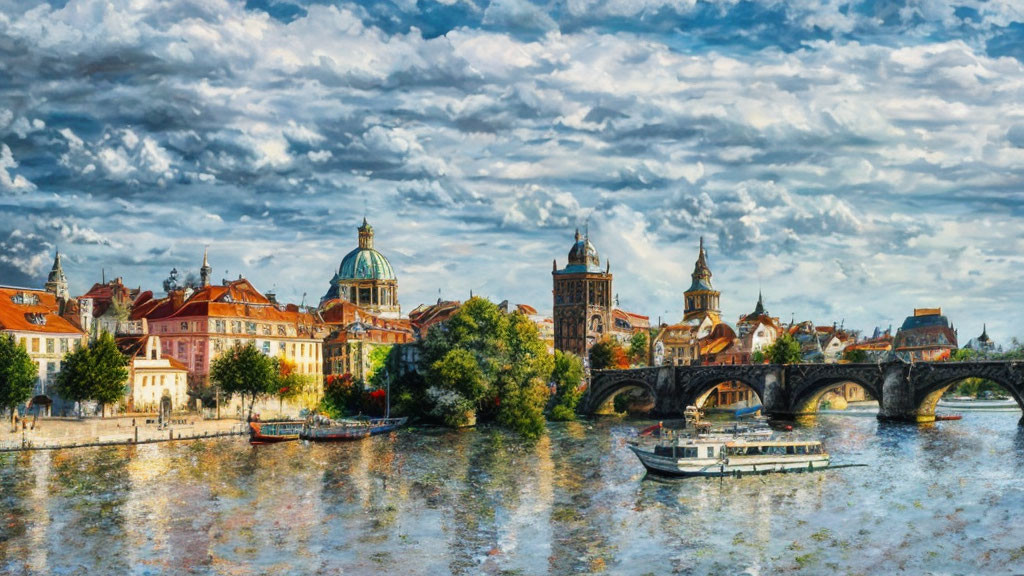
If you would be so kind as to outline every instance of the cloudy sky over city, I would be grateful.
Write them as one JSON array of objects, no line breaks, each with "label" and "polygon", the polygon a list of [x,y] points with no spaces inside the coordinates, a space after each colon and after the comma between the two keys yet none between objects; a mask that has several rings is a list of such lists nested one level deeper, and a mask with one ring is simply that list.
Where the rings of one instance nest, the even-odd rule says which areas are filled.
[{"label": "cloudy sky over city", "polygon": [[551,260],[564,265],[575,227],[585,228],[613,272],[621,307],[664,320],[677,321],[702,234],[728,322],[753,308],[760,287],[772,315],[871,329],[900,323],[915,307],[942,306],[966,341],[986,322],[997,341],[1023,335],[1024,196],[1024,4],[1016,0],[909,1],[767,0],[383,0],[367,2],[92,0],[46,3],[0,0],[0,284],[40,286],[59,246],[73,292],[81,294],[105,274],[156,291],[170,269],[197,271],[207,244],[216,279],[244,276],[288,301],[318,302],[341,258],[356,245],[356,228],[365,214],[378,232],[376,244],[396,268],[404,311],[438,298],[465,299],[470,292],[551,310]]}]

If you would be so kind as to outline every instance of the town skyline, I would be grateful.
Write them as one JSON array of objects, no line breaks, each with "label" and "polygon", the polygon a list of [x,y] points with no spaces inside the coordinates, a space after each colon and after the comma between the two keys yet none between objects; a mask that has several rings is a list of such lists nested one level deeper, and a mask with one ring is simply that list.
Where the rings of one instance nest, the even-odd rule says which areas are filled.
[{"label": "town skyline", "polygon": [[[782,323],[811,321],[819,325],[825,325],[829,323],[844,324],[847,330],[860,331],[862,339],[870,336],[874,328],[879,328],[883,333],[890,327],[894,335],[905,317],[913,315],[913,308],[942,307],[944,312],[950,318],[955,328],[959,331],[957,320],[940,302],[923,305],[918,304],[908,308],[908,312],[901,317],[894,317],[888,325],[864,326],[851,324],[844,319],[817,318],[802,313],[798,310],[791,312],[789,318],[772,307],[771,292],[767,292],[765,284],[759,283],[754,301],[765,299],[765,306],[770,314],[779,318]],[[214,264],[216,260],[216,245],[203,244],[203,255],[198,262],[202,266],[206,257],[210,256],[212,272],[210,280],[214,284],[237,279],[241,276],[254,283],[257,288],[266,293],[274,293],[281,303],[306,304],[314,309],[321,298],[313,287],[297,298],[290,298],[288,291],[281,291],[279,281],[267,287],[256,279],[265,275],[267,271],[256,268],[253,276],[243,270],[233,272],[227,267],[223,268],[225,274],[218,274],[220,269]],[[74,280],[74,273],[68,271],[68,253],[61,252],[62,265],[67,275],[71,294],[76,295],[83,294],[96,283],[121,278],[127,287],[136,287],[144,291],[151,291],[156,298],[164,294],[162,287],[163,281],[170,272],[169,269],[162,280],[149,286],[132,282],[130,279],[101,267],[100,276],[94,282],[83,280],[84,285],[78,290],[78,284]],[[458,292],[458,286],[441,290],[440,299],[464,301],[472,295],[481,296],[496,302],[507,300],[512,304],[526,304],[534,307],[542,314],[550,317],[552,313],[550,298],[543,303],[514,298],[515,294],[490,294],[471,287],[462,296]],[[720,289],[724,297],[721,305],[722,321],[734,327],[740,316],[748,313],[755,307],[733,303],[730,307],[729,300],[733,300],[728,292]],[[428,298],[408,303],[402,295],[407,292],[406,281],[402,276],[401,268],[396,265],[396,275],[399,279],[400,297],[403,315],[422,304],[430,305],[436,301]],[[190,275],[194,281],[198,281],[201,266],[175,268],[179,281],[184,281]],[[679,311],[678,318],[661,316],[662,324],[671,324],[682,322],[683,292],[690,285],[688,280],[679,290]],[[588,218],[582,228],[577,228],[573,231],[590,240],[602,255],[598,240],[589,231],[590,222]],[[652,326],[656,325],[660,315],[649,313],[645,310],[632,308],[624,304],[614,303],[613,307],[619,308],[650,317]],[[708,257],[716,288],[723,284],[715,265],[716,262],[712,255]],[[619,280],[616,276],[613,285],[613,302],[626,299],[621,297],[616,287]],[[968,332],[961,335],[962,344],[981,333],[982,329],[978,329],[976,334]],[[1017,334],[1010,334],[1004,339],[996,337],[995,340],[1001,344],[1007,344]],[[567,258],[563,257],[554,259],[558,266],[566,266]],[[990,337],[994,333],[989,322],[982,322],[983,329],[989,331]],[[692,263],[684,274],[688,279],[692,271]],[[602,267],[611,260],[601,256]],[[25,288],[36,288],[42,285],[43,281]],[[352,250],[358,246],[353,239]],[[359,222],[368,221],[364,215]],[[732,309],[740,310],[735,314],[731,314]],[[377,245],[378,249],[384,250],[387,248]],[[694,262],[698,251],[694,249]],[[341,256],[348,254],[349,250],[345,250]],[[616,272],[612,266],[613,278]],[[398,250],[399,256],[404,253]],[[550,282],[550,274],[546,279]],[[391,258],[386,252],[385,257]],[[703,239],[698,236],[698,242]]]},{"label": "town skyline", "polygon": [[217,280],[243,273],[263,290],[276,290],[284,300],[314,302],[355,240],[355,228],[365,213],[401,280],[403,310],[441,297],[465,299],[470,292],[551,309],[550,261],[564,261],[574,228],[587,222],[602,259],[610,260],[621,307],[668,321],[678,321],[699,235],[705,236],[726,322],[751,310],[761,287],[772,314],[869,329],[897,324],[916,307],[940,306],[967,338],[977,336],[983,323],[1000,343],[1020,333],[1023,253],[1024,114],[1019,107],[1024,57],[1006,30],[1021,17],[1008,3],[947,10],[917,8],[881,13],[869,2],[850,8],[772,3],[576,2],[405,3],[223,2],[210,9],[194,3],[73,1],[55,6],[0,0],[0,55],[19,66],[5,69],[0,94],[0,282],[39,286],[59,245],[74,291],[82,293],[105,272],[156,289],[171,268],[198,270],[203,246],[210,244]]}]

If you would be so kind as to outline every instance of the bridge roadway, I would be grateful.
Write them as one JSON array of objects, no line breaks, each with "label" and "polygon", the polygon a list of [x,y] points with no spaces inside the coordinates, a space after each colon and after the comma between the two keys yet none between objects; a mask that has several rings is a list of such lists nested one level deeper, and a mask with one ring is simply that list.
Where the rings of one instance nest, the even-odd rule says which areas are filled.
[{"label": "bridge roadway", "polygon": [[784,419],[816,413],[819,399],[827,392],[843,383],[851,382],[861,386],[880,404],[879,419],[912,422],[934,422],[935,406],[942,393],[952,385],[966,378],[985,378],[1002,386],[1024,408],[1024,361],[969,361],[964,362],[946,362],[829,364],[669,366],[620,370],[601,370],[593,372],[590,385],[579,407],[579,413],[592,414],[617,393],[631,387],[645,388],[654,398],[653,415],[668,417],[681,416],[686,406],[699,404],[713,388],[722,383],[737,381],[746,384],[758,395],[768,417]]}]

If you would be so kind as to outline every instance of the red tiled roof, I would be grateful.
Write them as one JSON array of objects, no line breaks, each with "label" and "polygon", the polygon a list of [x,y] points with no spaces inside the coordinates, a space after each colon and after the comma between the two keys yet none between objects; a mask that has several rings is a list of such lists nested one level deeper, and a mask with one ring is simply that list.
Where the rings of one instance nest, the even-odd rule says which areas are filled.
[{"label": "red tiled roof", "polygon": [[[45,291],[5,287],[0,289],[0,330],[62,334],[85,334],[79,327],[67,319],[59,315],[60,307],[55,295]],[[12,298],[21,293],[38,298],[38,304],[15,304]],[[34,315],[43,319],[45,323],[39,324],[33,323],[28,318]]]},{"label": "red tiled roof", "polygon": [[530,316],[534,316],[538,314],[537,309],[531,306],[524,304],[516,304],[517,310],[526,315]]}]

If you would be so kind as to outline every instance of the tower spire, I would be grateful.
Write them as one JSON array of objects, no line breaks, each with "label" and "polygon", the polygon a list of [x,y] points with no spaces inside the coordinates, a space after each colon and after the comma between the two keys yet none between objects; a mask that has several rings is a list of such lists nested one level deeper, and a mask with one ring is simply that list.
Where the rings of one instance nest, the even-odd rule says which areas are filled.
[{"label": "tower spire", "polygon": [[203,263],[200,269],[200,286],[204,288],[210,285],[213,270],[212,269],[208,262],[208,247],[204,247]]},{"label": "tower spire", "polygon": [[365,216],[364,216],[362,225],[358,229],[358,243],[360,249],[373,249],[374,245],[374,234],[372,226],[369,225]]},{"label": "tower spire", "polygon": [[45,290],[56,295],[58,299],[66,300],[69,299],[69,292],[67,279],[62,268],[62,264],[61,255],[58,248],[56,249],[54,263],[44,286]]}]

